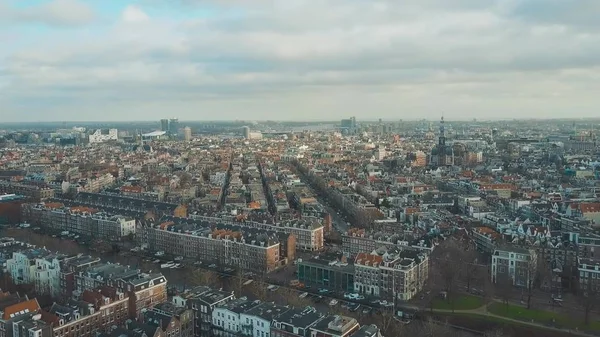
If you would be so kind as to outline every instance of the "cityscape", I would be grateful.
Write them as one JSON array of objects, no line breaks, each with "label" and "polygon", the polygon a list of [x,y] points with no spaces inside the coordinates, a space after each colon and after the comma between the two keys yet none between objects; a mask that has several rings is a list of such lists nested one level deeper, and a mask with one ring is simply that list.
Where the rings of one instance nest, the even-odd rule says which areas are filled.
[{"label": "cityscape", "polygon": [[0,337],[600,337],[600,241],[600,57],[600,1],[520,0],[372,0],[175,0],[0,0]]},{"label": "cityscape", "polygon": [[600,179],[599,148],[595,120],[474,121],[366,121],[351,117],[337,121],[313,123],[265,121],[189,122],[171,118],[139,123],[89,123],[29,124],[3,129],[0,138],[0,202],[2,281],[0,301],[3,332],[17,337],[32,331],[41,336],[311,336],[522,336],[584,336],[597,334],[600,266],[593,252],[600,247],[598,228],[600,201],[595,187]]}]

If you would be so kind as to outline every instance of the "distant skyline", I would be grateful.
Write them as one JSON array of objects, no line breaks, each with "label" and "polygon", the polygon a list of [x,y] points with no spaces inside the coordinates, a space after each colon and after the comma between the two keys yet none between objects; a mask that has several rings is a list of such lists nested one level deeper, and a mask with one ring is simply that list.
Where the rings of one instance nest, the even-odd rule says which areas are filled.
[{"label": "distant skyline", "polygon": [[491,120],[521,118],[593,118],[600,115],[600,19],[600,0],[419,0],[412,1],[378,0],[133,0],[129,1],[71,0],[0,0],[0,123],[27,121],[146,121],[177,116],[181,121],[230,120],[334,121],[353,116],[360,120],[438,119],[443,114],[448,120]]}]

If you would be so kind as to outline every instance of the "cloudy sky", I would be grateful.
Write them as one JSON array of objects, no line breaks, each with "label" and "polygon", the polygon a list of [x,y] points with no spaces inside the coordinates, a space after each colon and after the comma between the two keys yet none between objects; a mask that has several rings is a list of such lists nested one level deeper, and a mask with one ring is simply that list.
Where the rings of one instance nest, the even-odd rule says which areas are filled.
[{"label": "cloudy sky", "polygon": [[46,121],[150,120],[174,116],[184,120],[270,119],[289,120],[335,120],[353,115],[360,119],[437,119],[442,113],[449,119],[600,117],[600,0],[207,0],[0,0],[0,121]]}]

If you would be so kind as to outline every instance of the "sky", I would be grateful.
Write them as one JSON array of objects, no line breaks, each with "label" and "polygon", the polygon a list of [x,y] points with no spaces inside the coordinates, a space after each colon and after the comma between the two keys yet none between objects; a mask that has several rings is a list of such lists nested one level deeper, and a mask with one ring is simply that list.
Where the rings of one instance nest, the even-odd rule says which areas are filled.
[{"label": "sky", "polygon": [[448,119],[563,118],[599,117],[600,108],[600,0],[199,0],[0,0],[0,120],[6,122],[33,121],[107,121],[152,120],[174,116],[184,120],[337,120],[355,115],[358,120],[438,119],[442,114]]}]

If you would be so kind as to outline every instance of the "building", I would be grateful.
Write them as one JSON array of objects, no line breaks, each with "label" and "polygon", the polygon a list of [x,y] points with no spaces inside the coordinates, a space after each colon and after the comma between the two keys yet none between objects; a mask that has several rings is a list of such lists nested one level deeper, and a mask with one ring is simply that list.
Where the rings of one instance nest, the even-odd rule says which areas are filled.
[{"label": "building", "polygon": [[74,295],[77,296],[86,290],[98,288],[104,286],[110,286],[115,287],[118,291],[127,295],[129,299],[129,316],[133,318],[139,318],[143,309],[148,309],[159,303],[166,302],[167,298],[167,280],[161,273],[144,273],[139,270],[116,264],[106,263],[79,272],[75,277],[75,288]]},{"label": "building", "polygon": [[310,327],[310,337],[349,337],[353,335],[353,333],[359,330],[360,326],[356,319],[346,316],[337,315],[333,316],[328,316],[318,322]]},{"label": "building", "polygon": [[245,140],[246,139],[250,139],[250,128],[247,126],[243,126],[242,129],[242,134]]},{"label": "building", "polygon": [[172,118],[169,120],[168,131],[168,132],[170,136],[174,136],[178,134],[179,126],[179,122],[177,118]]},{"label": "building", "polygon": [[538,257],[536,251],[532,249],[527,249],[514,246],[505,246],[507,247],[496,248],[492,256],[492,265],[491,272],[492,282],[496,283],[501,282],[507,282],[512,285],[519,287],[527,287],[530,283],[534,281],[538,263]]},{"label": "building", "polygon": [[492,253],[494,251],[497,241],[501,240],[501,235],[496,231],[488,227],[481,226],[479,227],[474,227],[472,230],[472,238],[475,243],[478,250],[482,252],[488,253]]},{"label": "building", "polygon": [[304,308],[293,308],[273,318],[270,337],[310,337],[310,327],[312,326],[324,318],[324,316],[312,307],[308,307]]},{"label": "building", "polygon": [[13,323],[19,321],[24,318],[30,317],[30,315],[39,313],[41,309],[36,299],[30,299],[26,297],[21,297],[18,293],[13,294],[0,292],[0,337],[13,337]]},{"label": "building", "polygon": [[11,194],[0,195],[0,224],[16,224],[21,222],[21,205],[26,201],[26,197],[21,195]]},{"label": "building", "polygon": [[379,297],[394,301],[396,299],[404,301],[408,301],[422,290],[429,276],[429,259],[427,254],[409,250],[400,251],[396,249],[388,249],[382,248],[370,253],[361,253],[356,256],[355,263],[354,292]]},{"label": "building", "polygon": [[32,224],[56,232],[68,231],[68,232],[84,236],[88,238],[95,238],[113,240],[120,240],[135,234],[136,228],[136,220],[130,217],[105,213],[93,208],[77,206],[71,207],[67,207],[60,203],[41,203],[39,204],[28,204],[23,209],[23,218]]},{"label": "building", "polygon": [[215,290],[209,287],[201,286],[186,291],[182,294],[174,296],[172,300],[175,305],[193,310],[194,326],[195,335],[201,337],[212,337],[212,314],[215,307],[223,305],[235,299],[233,292],[227,292],[220,290]]},{"label": "building", "polygon": [[82,295],[82,299],[78,301],[70,300],[64,306],[55,302],[48,311],[42,311],[41,319],[53,328],[53,335],[56,337],[89,337],[96,336],[97,333],[107,331],[113,326],[117,326],[121,325],[128,319],[129,301],[125,295],[114,288],[108,287],[104,287],[91,291],[85,291]]},{"label": "building", "polygon": [[160,120],[161,128],[160,130],[164,132],[169,132],[169,120],[167,119],[162,119]]},{"label": "building", "polygon": [[92,143],[101,143],[111,141],[117,141],[118,139],[118,130],[116,129],[98,129],[93,132],[93,133],[89,135],[89,142]]},{"label": "building", "polygon": [[261,304],[260,301],[250,301],[245,298],[239,298],[214,308],[212,314],[213,336],[228,337],[232,337],[239,336],[242,331],[242,322],[241,317],[243,313]]},{"label": "building", "polygon": [[54,189],[47,186],[40,186],[32,184],[19,183],[10,181],[0,180],[0,194],[15,194],[25,196],[27,199],[27,201],[38,202],[45,199],[53,198],[55,193]]},{"label": "building", "polygon": [[280,315],[290,310],[290,307],[277,305],[273,303],[261,303],[240,314],[240,320],[241,334],[247,336],[260,337],[269,336],[271,332],[271,326],[274,319]]},{"label": "building", "polygon": [[433,148],[431,152],[431,156],[430,165],[435,167],[446,166],[450,166],[454,165],[454,157],[453,148],[446,144],[445,126],[443,117],[442,116],[439,129],[440,135],[439,134],[438,144]]},{"label": "building", "polygon": [[600,262],[596,260],[585,258],[580,259],[578,264],[579,276],[579,286],[578,288],[585,292],[598,293],[600,290]]},{"label": "building", "polygon": [[190,142],[192,139],[192,131],[190,127],[185,127],[184,130],[184,139],[186,142]]},{"label": "building", "polygon": [[13,253],[12,258],[7,261],[7,270],[15,284],[33,284],[35,289],[38,294],[43,294],[58,297],[61,295],[60,284],[60,269],[61,261],[67,256],[61,255],[56,255],[44,249],[36,248],[33,248]]},{"label": "building", "polygon": [[298,259],[297,263],[298,273],[298,280],[308,286],[321,287],[342,292],[353,292],[355,288],[354,282],[355,272],[354,263],[348,262],[345,256],[333,254],[322,254],[309,259]]},{"label": "building", "polygon": [[51,326],[39,318],[41,316],[38,314],[27,314],[29,315],[24,315],[14,320],[13,325],[13,337],[53,337],[53,330]]},{"label": "building", "polygon": [[146,244],[151,251],[163,251],[178,256],[195,259],[208,263],[216,263],[223,266],[227,266],[244,271],[268,273],[289,262],[286,255],[290,251],[295,252],[295,238],[291,235],[281,234],[250,228],[245,228],[230,226],[224,226],[204,227],[194,223],[190,224],[181,223],[176,225],[173,221],[166,221],[156,225],[146,225],[141,228],[137,237],[140,243]]},{"label": "building", "polygon": [[142,311],[142,316],[141,321],[145,324],[159,327],[161,330],[166,332],[167,336],[174,337],[191,337],[195,336],[194,331],[194,312],[190,309],[179,307],[174,304],[169,302],[160,303],[149,309]]},{"label": "building", "polygon": [[61,262],[60,281],[60,285],[61,297],[64,299],[73,297],[73,293],[76,289],[75,277],[79,272],[100,264],[101,262],[100,258],[89,256],[91,255],[82,255],[80,254],[76,256],[66,258]]}]

